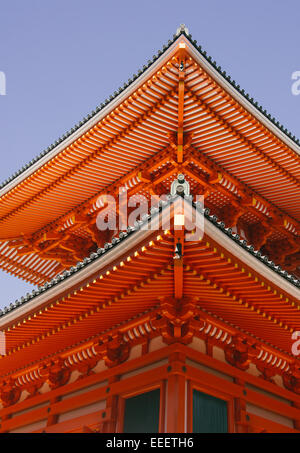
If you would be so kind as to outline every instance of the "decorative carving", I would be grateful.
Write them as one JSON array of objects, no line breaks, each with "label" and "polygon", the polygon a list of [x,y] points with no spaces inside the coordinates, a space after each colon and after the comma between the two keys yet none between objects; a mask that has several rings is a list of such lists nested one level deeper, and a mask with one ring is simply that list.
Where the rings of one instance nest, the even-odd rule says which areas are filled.
[{"label": "decorative carving", "polygon": [[15,382],[13,379],[9,379],[1,382],[0,387],[0,398],[4,407],[8,407],[9,406],[17,403],[21,395],[21,391],[20,387],[15,386]]},{"label": "decorative carving", "polygon": [[191,342],[196,330],[198,331],[204,324],[204,322],[194,315],[195,311],[195,304],[191,301],[187,299],[171,299],[161,303],[161,308],[154,318],[151,321],[152,325],[159,330],[165,342],[169,344],[176,342],[187,344]]},{"label": "decorative carving", "polygon": [[44,364],[39,370],[39,374],[42,378],[44,377],[48,383],[52,390],[63,385],[67,383],[70,377],[71,371],[70,369],[65,367],[61,358],[56,359]]},{"label": "decorative carving", "polygon": [[116,366],[122,363],[128,359],[130,351],[130,345],[123,340],[123,336],[121,333],[117,333],[114,337],[108,337],[105,341],[100,343],[98,347],[94,348],[97,350],[101,350],[103,355],[101,356],[104,360],[107,367],[111,367]]},{"label": "decorative carving", "polygon": [[246,339],[238,335],[233,338],[233,341],[225,347],[224,351],[227,362],[236,367],[244,371],[248,369],[250,362],[258,355],[258,351],[255,344],[249,344]]},{"label": "decorative carving", "polygon": [[277,264],[283,265],[285,262],[285,258],[289,255],[291,255],[299,250],[299,246],[294,241],[288,240],[288,238],[278,240],[274,241],[267,241],[262,250],[262,252],[268,256],[270,260],[274,261]]},{"label": "decorative carving", "polygon": [[239,218],[243,215],[245,211],[242,207],[238,205],[230,204],[231,205],[227,205],[222,208],[218,210],[218,217],[225,223],[226,227],[230,228],[235,226],[237,223]]},{"label": "decorative carving", "polygon": [[21,256],[33,253],[37,253],[41,258],[46,259],[59,261],[63,266],[68,267],[81,260],[97,249],[97,244],[92,239],[76,236],[70,232],[67,233],[63,232],[57,232],[46,234],[42,237],[36,240],[31,237],[23,237],[15,240],[10,243],[9,246],[14,248],[18,245],[17,253]]},{"label": "decorative carving", "polygon": [[29,393],[29,394],[26,399],[29,399],[35,396],[39,393],[39,389],[42,387],[43,383],[42,381],[38,381],[37,383],[32,384],[25,387],[27,392]]},{"label": "decorative carving", "polygon": [[76,369],[82,374],[79,377],[79,379],[84,378],[84,377],[89,375],[94,374],[93,369],[97,364],[98,363],[98,359],[96,357],[95,359],[91,359],[83,362],[76,365]]},{"label": "decorative carving", "polygon": [[300,368],[298,365],[292,364],[288,372],[283,374],[282,379],[283,377],[283,383],[285,387],[289,390],[294,392],[298,394],[300,394]]},{"label": "decorative carving", "polygon": [[[175,132],[171,132],[167,133],[167,137],[169,141],[170,147],[176,151],[177,151],[178,143],[178,132],[181,133],[181,131],[177,131]],[[187,149],[190,147],[192,140],[193,136],[193,132],[185,133],[184,131],[183,136],[183,149]]]},{"label": "decorative carving", "polygon": [[256,366],[257,370],[261,372],[261,376],[260,374],[259,377],[267,381],[275,384],[275,381],[271,378],[273,377],[277,374],[278,370],[275,370],[277,369],[271,367],[267,367],[261,364],[257,364],[256,362]]},{"label": "decorative carving", "polygon": [[296,270],[299,265],[300,267],[300,251],[297,251],[299,252],[289,255],[288,254],[285,258],[284,264],[284,268],[288,270]]},{"label": "decorative carving", "polygon": [[240,228],[244,230],[247,240],[256,250],[260,250],[261,247],[266,243],[267,239],[272,233],[272,229],[267,225],[262,222],[258,222],[253,224],[249,224],[244,221],[239,220],[238,225]]}]

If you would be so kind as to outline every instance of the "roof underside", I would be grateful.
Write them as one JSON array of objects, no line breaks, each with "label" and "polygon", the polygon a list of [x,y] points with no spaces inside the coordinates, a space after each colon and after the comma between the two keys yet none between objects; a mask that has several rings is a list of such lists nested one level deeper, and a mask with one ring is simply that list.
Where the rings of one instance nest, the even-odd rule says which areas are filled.
[{"label": "roof underside", "polygon": [[262,339],[288,356],[290,356],[291,332],[299,329],[300,322],[299,301],[299,290],[280,277],[273,277],[274,271],[265,271],[266,266],[261,263],[261,269],[256,259],[246,261],[242,252],[238,253],[234,252],[234,247],[239,247],[215,226],[207,224],[205,234],[201,242],[184,242],[184,258],[177,265],[173,258],[177,235],[173,230],[150,231],[144,232],[140,230],[132,233],[131,241],[125,248],[122,241],[107,252],[107,258],[98,258],[95,262],[90,264],[90,270],[84,267],[72,276],[68,285],[64,287],[64,282],[57,283],[55,292],[46,299],[42,295],[35,301],[18,308],[11,319],[7,315],[1,318],[2,329],[6,335],[7,355],[1,358],[1,375],[16,371],[29,363],[33,363],[37,360],[50,356],[59,350],[62,355],[66,349],[87,340],[87,332],[90,339],[102,332],[117,326],[144,313],[149,313],[158,308],[163,301],[175,298],[181,290],[184,298],[195,301],[199,309],[224,321],[230,326],[237,326],[243,332],[257,339]]},{"label": "roof underside", "polygon": [[[149,197],[151,193],[159,195],[169,192],[171,182],[180,170],[185,174],[194,195],[204,194],[206,204],[226,225],[237,229],[242,236],[276,262],[298,276],[299,255],[300,209],[299,195],[300,175],[299,155],[280,135],[280,130],[260,119],[260,113],[229,84],[200,53],[183,33],[174,42],[147,71],[108,105],[50,153],[44,161],[34,165],[27,175],[2,190],[0,213],[0,256],[2,269],[35,284],[42,284],[104,244],[108,238],[99,237],[94,227],[96,216],[106,204],[98,198],[107,193],[116,194],[123,185],[132,195]],[[178,146],[182,146],[180,158]]]}]

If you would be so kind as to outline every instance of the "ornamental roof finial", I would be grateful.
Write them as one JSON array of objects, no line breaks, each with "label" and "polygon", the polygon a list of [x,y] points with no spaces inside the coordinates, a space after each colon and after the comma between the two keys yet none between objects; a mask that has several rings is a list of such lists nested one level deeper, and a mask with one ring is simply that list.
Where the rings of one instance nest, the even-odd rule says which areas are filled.
[{"label": "ornamental roof finial", "polygon": [[177,28],[176,35],[178,36],[183,32],[185,32],[186,35],[189,35],[189,31],[185,24],[179,24],[181,25]]}]

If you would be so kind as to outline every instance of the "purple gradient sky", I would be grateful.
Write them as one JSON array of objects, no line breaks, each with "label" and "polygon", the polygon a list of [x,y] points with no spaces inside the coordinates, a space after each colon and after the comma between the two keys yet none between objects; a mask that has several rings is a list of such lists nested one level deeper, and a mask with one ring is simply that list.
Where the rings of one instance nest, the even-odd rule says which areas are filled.
[{"label": "purple gradient sky", "polygon": [[[187,0],[183,2],[178,0],[130,0],[124,1],[80,0],[0,0],[0,70],[5,72],[7,80],[7,96],[0,96],[0,150],[2,161],[0,167],[1,182],[38,154],[118,88],[172,37],[180,23],[185,23],[194,37],[220,65],[249,93],[296,136],[300,137],[300,96],[291,95],[291,73],[300,69],[299,45],[300,41],[300,0],[253,0],[249,2],[238,0]],[[29,285],[0,271],[0,307],[10,303],[28,291]]]}]

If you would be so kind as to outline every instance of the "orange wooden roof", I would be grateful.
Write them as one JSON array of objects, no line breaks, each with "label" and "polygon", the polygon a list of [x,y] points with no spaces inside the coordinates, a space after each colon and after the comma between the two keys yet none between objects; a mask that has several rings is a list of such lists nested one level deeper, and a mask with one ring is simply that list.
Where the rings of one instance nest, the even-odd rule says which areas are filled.
[{"label": "orange wooden roof", "polygon": [[0,213],[0,265],[5,271],[36,284],[42,284],[99,247],[92,227],[97,213],[103,206],[96,201],[100,194],[115,193],[121,185],[137,194],[162,193],[168,191],[170,182],[181,169],[185,173],[194,193],[204,193],[206,205],[230,226],[233,218],[256,248],[262,248],[275,261],[298,275],[300,241],[299,162],[299,146],[256,108],[254,102],[228,80],[185,33],[181,32],[155,62],[110,102],[40,159],[1,189]]},{"label": "orange wooden roof", "polygon": [[154,311],[168,298],[185,297],[195,302],[200,310],[210,316],[216,316],[230,327],[239,329],[246,334],[267,344],[294,360],[290,352],[292,332],[300,328],[300,292],[294,280],[288,281],[244,248],[209,220],[205,220],[205,235],[201,242],[185,242],[183,259],[179,267],[173,259],[177,233],[167,230],[156,231],[140,230],[134,232],[99,258],[91,259],[89,264],[70,275],[67,280],[58,281],[36,297],[0,318],[1,330],[6,332],[8,354],[0,359],[1,374],[16,372],[23,367],[59,352],[65,354],[69,348],[75,348],[83,342],[92,342],[100,332],[103,337],[114,327],[118,330],[124,321],[128,324],[137,317]]}]

